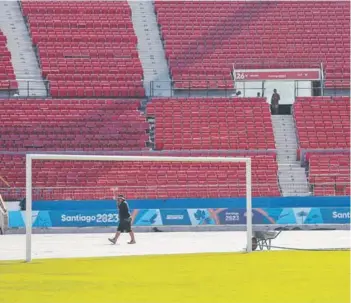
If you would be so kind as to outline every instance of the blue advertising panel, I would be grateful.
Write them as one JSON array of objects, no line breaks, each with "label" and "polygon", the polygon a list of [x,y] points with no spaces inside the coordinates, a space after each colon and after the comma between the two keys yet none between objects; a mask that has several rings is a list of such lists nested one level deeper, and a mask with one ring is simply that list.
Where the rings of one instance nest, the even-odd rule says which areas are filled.
[{"label": "blue advertising panel", "polygon": [[[128,200],[129,206],[133,209],[185,209],[236,208],[246,208],[246,199],[244,198],[195,198],[173,199],[154,199]],[[253,208],[297,208],[308,207],[312,208],[329,207],[349,207],[350,203],[350,197],[346,196],[326,197],[309,196],[307,197],[253,197],[252,202]],[[44,211],[72,211],[70,210],[82,211],[87,210],[116,209],[116,201],[112,200],[78,200],[76,201],[33,201],[33,210]]]},{"label": "blue advertising panel", "polygon": [[[190,225],[246,225],[246,209],[242,208],[221,208],[217,209],[205,208],[196,208],[194,209],[135,209],[131,211],[133,226],[170,226],[181,225],[185,226]],[[266,225],[273,224],[287,225],[292,224],[350,224],[350,207],[334,208],[253,208],[253,224],[262,224]],[[75,210],[73,211],[33,211],[32,214],[33,227],[45,228],[56,227],[80,227],[117,226],[119,222],[117,211],[113,210]],[[9,228],[21,228],[25,227],[25,212],[21,211],[9,211]]]}]

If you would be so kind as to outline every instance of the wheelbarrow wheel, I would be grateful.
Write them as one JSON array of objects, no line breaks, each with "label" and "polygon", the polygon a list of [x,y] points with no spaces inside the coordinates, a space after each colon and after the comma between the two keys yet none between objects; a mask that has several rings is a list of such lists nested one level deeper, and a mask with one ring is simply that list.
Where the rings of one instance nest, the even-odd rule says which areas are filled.
[{"label": "wheelbarrow wheel", "polygon": [[256,237],[252,237],[252,250],[255,251],[256,250],[258,246],[258,242]]}]

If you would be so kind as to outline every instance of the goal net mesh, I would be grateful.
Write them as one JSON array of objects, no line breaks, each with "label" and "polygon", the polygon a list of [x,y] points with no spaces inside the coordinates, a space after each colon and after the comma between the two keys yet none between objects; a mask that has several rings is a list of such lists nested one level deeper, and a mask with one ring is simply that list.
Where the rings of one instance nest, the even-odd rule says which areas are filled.
[{"label": "goal net mesh", "polygon": [[[172,209],[191,209],[191,215],[197,219],[197,225],[227,225],[232,230],[245,230],[247,226],[247,216],[245,199],[247,187],[246,162],[232,162],[150,161],[105,161],[61,160],[33,159],[32,164],[32,201],[39,201],[95,201],[112,200],[116,194],[122,194],[129,200],[135,201],[146,200],[152,201],[157,200],[155,208],[169,210],[168,201],[179,201],[179,205],[172,204]],[[333,249],[349,249],[348,236],[344,234],[340,236],[330,234],[330,238],[335,241],[328,243],[325,236],[318,239],[315,235],[311,236],[307,242],[298,241],[284,232],[275,239],[278,230],[292,230],[307,223],[316,228],[306,218],[314,218],[309,209],[269,209],[269,206],[255,208],[255,204],[252,213],[252,220],[254,227],[252,236],[267,247],[281,249]],[[254,156],[251,161],[252,197],[280,197],[281,193],[275,168],[276,162],[265,156]],[[117,223],[117,215],[100,211],[103,216],[100,224]],[[241,246],[244,250],[248,242],[243,237]],[[184,223],[176,221],[178,216],[171,216],[176,225]],[[155,226],[164,226],[161,221],[154,221]],[[189,226],[194,222],[189,217]],[[108,219],[111,214],[111,223]],[[276,241],[273,245],[270,240]]]},{"label": "goal net mesh", "polygon": [[[35,160],[33,164],[33,200],[97,200],[112,199],[112,188],[118,188],[119,193],[125,195],[130,199],[156,199],[179,198],[209,198],[246,197],[246,174],[245,163],[212,163],[208,162],[200,163],[178,162],[147,162],[135,161],[131,162],[115,161],[47,161]],[[265,180],[258,180],[253,189],[254,193],[262,194],[270,187],[261,183]]]}]

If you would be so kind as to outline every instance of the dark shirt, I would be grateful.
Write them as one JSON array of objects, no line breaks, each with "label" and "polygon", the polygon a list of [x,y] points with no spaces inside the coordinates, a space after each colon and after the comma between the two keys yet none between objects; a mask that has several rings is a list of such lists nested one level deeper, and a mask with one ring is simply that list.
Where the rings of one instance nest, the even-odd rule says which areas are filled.
[{"label": "dark shirt", "polygon": [[120,220],[124,220],[130,218],[130,215],[128,203],[125,201],[121,202],[118,206],[119,212],[119,218]]},{"label": "dark shirt", "polygon": [[271,100],[271,104],[274,105],[278,105],[280,100],[280,95],[277,93],[273,93]]}]

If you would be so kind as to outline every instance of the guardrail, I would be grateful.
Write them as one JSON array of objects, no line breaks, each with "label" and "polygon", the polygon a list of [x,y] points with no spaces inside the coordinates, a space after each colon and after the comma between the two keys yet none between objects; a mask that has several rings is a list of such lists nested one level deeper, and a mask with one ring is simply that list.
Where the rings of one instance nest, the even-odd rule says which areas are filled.
[{"label": "guardrail", "polygon": [[[245,197],[245,191],[246,185],[244,181],[239,184],[235,183],[215,184],[196,184],[186,185],[176,184],[147,186],[135,185],[136,186],[115,185],[121,193],[126,194],[129,199],[164,199],[161,197],[178,198],[191,198],[193,194],[198,198],[217,198],[215,199],[228,198]],[[283,196],[286,197],[299,195],[304,196],[350,196],[350,186],[349,182],[339,180],[335,177],[329,181],[314,183],[303,183],[296,182],[291,184],[286,182],[266,183],[252,183],[252,192],[254,197],[266,196],[268,188],[275,188],[275,197]],[[33,200],[80,200],[88,198],[94,200],[103,200],[112,198],[112,193],[111,189],[115,186],[97,186],[93,187],[33,187]],[[0,188],[0,192],[8,201],[21,201],[25,196],[25,187],[12,187],[10,188]],[[340,174],[339,177],[348,178],[348,172],[344,174]],[[199,192],[203,192],[203,195],[199,196]],[[317,175],[323,178],[324,175]],[[230,193],[236,193],[231,196]]]},{"label": "guardrail", "polygon": [[50,97],[50,92],[49,87],[50,83],[46,80],[34,80],[19,79],[15,80],[0,80],[0,97],[5,98],[14,98],[18,97],[23,98],[41,98]]},{"label": "guardrail", "polygon": [[[214,97],[218,96],[223,97],[270,97],[271,95],[272,88],[267,88],[264,81],[262,81],[262,85],[254,84],[249,85],[249,82],[241,82],[242,87],[237,90],[234,80],[217,80],[219,79],[197,80],[191,80],[156,81],[150,82],[150,96],[153,97],[163,96],[178,97]],[[311,87],[302,86],[302,82],[306,83],[306,80],[294,80],[294,94],[295,98],[301,96],[350,96],[350,80],[346,79],[334,80],[327,80],[322,83],[319,81],[312,81]],[[292,80],[278,80],[281,82],[287,81],[292,82]]]},{"label": "guardrail", "polygon": [[[262,97],[270,97],[272,88],[266,88],[265,85],[252,86],[247,85],[239,89],[236,88],[233,80],[220,80],[216,79],[198,80],[155,81],[150,81],[150,97],[166,96],[171,97],[258,97],[258,93]],[[51,97],[50,81],[46,80],[0,80],[0,98],[42,98]],[[350,96],[350,80],[345,79],[339,80],[326,80],[324,84],[317,81],[313,83],[312,87],[306,88],[298,84],[302,81],[295,80],[295,97],[302,96]],[[52,97],[67,98],[139,98],[143,97],[140,91],[133,88],[119,88],[114,92],[112,88],[109,90],[105,88],[97,90],[82,87],[79,91],[74,87],[67,89],[67,95],[61,91],[56,97],[55,93]]]}]

